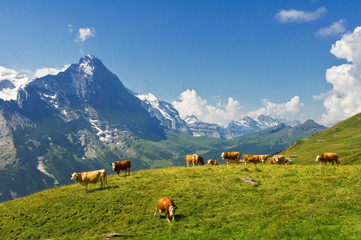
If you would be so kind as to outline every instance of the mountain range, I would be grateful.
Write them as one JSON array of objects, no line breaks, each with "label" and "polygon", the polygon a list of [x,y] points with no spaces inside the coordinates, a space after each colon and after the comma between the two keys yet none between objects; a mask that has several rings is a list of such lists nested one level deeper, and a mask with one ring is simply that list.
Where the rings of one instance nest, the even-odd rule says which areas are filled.
[{"label": "mountain range", "polygon": [[184,119],[181,118],[179,112],[169,103],[161,100],[152,94],[151,93],[143,95],[137,93],[136,95],[142,102],[143,107],[153,116],[157,118],[161,123],[162,126],[170,130],[173,130],[189,134],[196,137],[205,136],[226,139],[230,139],[261,130],[281,124],[294,127],[302,123],[296,120],[294,121],[288,120],[282,117],[267,115],[261,115],[254,119],[248,116],[244,117],[241,121],[231,121],[225,128],[216,124],[208,123],[200,121],[196,116],[192,115],[188,116]]},{"label": "mountain range", "polygon": [[[103,168],[112,173],[110,162],[129,158],[132,162],[132,170],[170,166],[183,166],[185,154],[197,152],[209,158],[216,158],[221,151],[234,149],[256,153],[273,153],[285,149],[295,141],[326,129],[311,120],[303,124],[292,127],[269,116],[261,116],[255,120],[246,118],[243,124],[231,123],[226,129],[215,124],[203,123],[193,116],[182,119],[172,105],[158,99],[152,95],[136,96],[124,86],[118,77],[106,68],[98,58],[89,55],[80,59],[78,63],[72,64],[58,73],[31,80],[24,75],[6,69],[0,73],[0,143],[0,202],[30,194],[44,189],[70,183],[70,174],[75,171],[80,172]],[[255,133],[243,135],[252,131]],[[302,127],[302,131],[295,131]]]}]

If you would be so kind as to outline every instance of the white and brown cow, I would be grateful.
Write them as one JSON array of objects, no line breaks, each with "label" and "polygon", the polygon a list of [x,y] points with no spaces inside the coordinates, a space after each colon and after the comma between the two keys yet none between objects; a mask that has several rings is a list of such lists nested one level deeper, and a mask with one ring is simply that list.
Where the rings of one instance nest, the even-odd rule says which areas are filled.
[{"label": "white and brown cow", "polygon": [[337,167],[340,163],[338,159],[338,155],[336,153],[332,153],[326,152],[327,153],[323,153],[317,156],[315,161],[319,161],[320,165],[319,165],[320,167],[323,162],[325,166],[327,162],[332,162],[332,164],[333,166],[335,162],[337,165]]},{"label": "white and brown cow", "polygon": [[248,160],[248,162],[253,162],[255,164],[260,163],[264,163],[264,158],[260,155],[254,155],[244,154],[243,157],[243,161],[246,166]]},{"label": "white and brown cow", "polygon": [[102,170],[98,170],[87,172],[78,173],[74,172],[72,175],[71,180],[77,181],[78,182],[82,185],[85,186],[85,193],[87,193],[87,186],[89,183],[93,183],[94,184],[100,182],[101,182],[101,187],[100,185],[101,190],[102,188],[104,189],[107,182],[106,175],[106,170],[104,169],[100,169]]},{"label": "white and brown cow", "polygon": [[174,203],[170,198],[166,197],[165,197],[161,199],[158,202],[157,206],[155,210],[154,217],[156,216],[158,210],[161,214],[161,212],[165,212],[166,216],[168,222],[170,222],[170,219],[168,218],[172,217],[172,221],[176,220],[175,219],[175,209],[177,209],[177,205],[176,207]]},{"label": "white and brown cow", "polygon": [[277,164],[286,164],[289,160],[289,158],[287,158],[283,155],[274,155],[270,161],[270,164],[274,163]]},{"label": "white and brown cow", "polygon": [[188,168],[190,164],[193,163],[193,166],[198,165],[204,165],[204,159],[201,155],[195,154],[189,154],[191,155],[186,155],[186,164]]},{"label": "white and brown cow", "polygon": [[218,161],[213,159],[209,159],[207,162],[207,165],[220,165]]},{"label": "white and brown cow", "polygon": [[221,157],[225,162],[226,160],[227,166],[230,163],[239,163],[240,155],[240,153],[238,152],[223,152],[219,154],[221,155]]},{"label": "white and brown cow", "polygon": [[125,160],[121,161],[117,161],[110,164],[112,167],[112,168],[117,174],[119,176],[120,171],[125,171],[125,175],[124,175],[125,177],[127,172],[128,172],[128,176],[130,175],[131,161],[129,160]]}]

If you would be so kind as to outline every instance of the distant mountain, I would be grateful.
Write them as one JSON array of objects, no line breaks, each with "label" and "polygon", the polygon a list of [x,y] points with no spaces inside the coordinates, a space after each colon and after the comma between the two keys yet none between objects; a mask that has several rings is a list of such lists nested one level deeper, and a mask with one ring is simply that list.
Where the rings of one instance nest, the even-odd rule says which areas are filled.
[{"label": "distant mountain", "polygon": [[181,119],[178,111],[169,103],[160,100],[150,93],[145,95],[136,95],[142,102],[142,106],[149,112],[151,116],[156,117],[160,121],[161,125],[168,129],[182,132],[186,133],[190,133],[190,130],[185,121]]},{"label": "distant mountain", "polygon": [[161,125],[168,129],[186,133],[196,137],[205,136],[226,139],[230,139],[282,124],[289,126],[295,126],[301,124],[299,121],[291,121],[279,116],[261,115],[256,119],[246,116],[240,121],[231,121],[225,128],[215,124],[202,122],[195,115],[188,116],[184,119],[181,118],[178,111],[169,103],[161,100],[152,94],[150,93],[143,95],[135,94],[139,99],[143,101],[143,106],[150,114],[158,119],[161,123]]}]

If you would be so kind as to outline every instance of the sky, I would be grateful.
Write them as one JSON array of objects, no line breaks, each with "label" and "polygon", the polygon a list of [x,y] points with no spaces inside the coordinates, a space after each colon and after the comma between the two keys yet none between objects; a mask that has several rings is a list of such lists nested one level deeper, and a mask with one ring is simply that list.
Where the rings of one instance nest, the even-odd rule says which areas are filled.
[{"label": "sky", "polygon": [[99,58],[109,70],[116,74],[126,87],[140,94],[152,93],[157,97],[174,105],[182,117],[193,114],[203,121],[224,125],[233,120],[239,120],[246,116],[256,117],[261,114],[272,114],[303,121],[311,119],[328,126],[351,116],[361,111],[361,0],[310,0],[294,1],[276,0],[272,1],[262,0],[247,1],[235,0],[151,0],[114,0],[100,1],[86,0],[39,1],[0,0],[0,66],[20,72],[32,78],[55,73],[65,65],[78,62],[82,56],[90,54]]}]

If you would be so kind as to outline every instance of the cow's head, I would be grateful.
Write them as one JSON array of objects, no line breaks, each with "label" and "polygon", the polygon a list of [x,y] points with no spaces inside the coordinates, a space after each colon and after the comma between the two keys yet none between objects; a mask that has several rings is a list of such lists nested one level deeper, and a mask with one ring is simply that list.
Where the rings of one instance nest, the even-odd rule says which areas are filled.
[{"label": "cow's head", "polygon": [[207,162],[207,164],[210,164],[211,160],[210,158]]},{"label": "cow's head", "polygon": [[174,217],[175,213],[175,209],[177,209],[177,207],[175,206],[171,206],[170,205],[169,210],[170,217]]},{"label": "cow's head", "polygon": [[77,180],[77,176],[78,177],[76,172],[75,172],[71,174],[72,178],[71,176],[71,180]]},{"label": "cow's head", "polygon": [[315,161],[319,161],[320,156],[318,154]]},{"label": "cow's head", "polygon": [[223,152],[220,154],[222,159],[224,158],[225,153]]},{"label": "cow's head", "polygon": [[109,164],[112,166],[113,171],[115,171],[115,162],[111,163],[113,164]]},{"label": "cow's head", "polygon": [[278,163],[278,157],[274,157],[275,162]]}]

